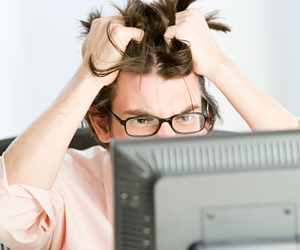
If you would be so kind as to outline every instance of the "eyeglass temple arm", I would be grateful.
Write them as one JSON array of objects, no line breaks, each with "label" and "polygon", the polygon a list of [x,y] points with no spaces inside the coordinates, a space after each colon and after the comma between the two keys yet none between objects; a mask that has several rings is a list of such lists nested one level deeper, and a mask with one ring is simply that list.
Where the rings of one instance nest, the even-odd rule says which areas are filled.
[{"label": "eyeglass temple arm", "polygon": [[115,114],[107,107],[105,107],[108,112],[122,125],[124,125],[124,123],[125,121],[121,119]]}]

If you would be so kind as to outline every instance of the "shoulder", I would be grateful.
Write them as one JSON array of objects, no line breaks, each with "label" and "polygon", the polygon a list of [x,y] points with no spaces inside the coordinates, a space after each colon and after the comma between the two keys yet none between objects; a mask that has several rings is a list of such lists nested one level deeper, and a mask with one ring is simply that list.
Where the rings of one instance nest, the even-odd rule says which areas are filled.
[{"label": "shoulder", "polygon": [[80,175],[86,179],[91,180],[97,179],[102,177],[103,160],[108,156],[108,151],[100,146],[94,146],[85,150],[69,149],[67,150],[65,155],[63,164],[61,169],[61,173],[62,172],[69,175]]},{"label": "shoulder", "polygon": [[107,153],[107,150],[100,146],[94,146],[84,150],[80,150],[71,148],[67,149],[65,157],[65,161],[66,160],[70,157],[73,159],[79,159],[85,161],[85,160],[90,161],[99,160],[103,160],[103,159]]}]

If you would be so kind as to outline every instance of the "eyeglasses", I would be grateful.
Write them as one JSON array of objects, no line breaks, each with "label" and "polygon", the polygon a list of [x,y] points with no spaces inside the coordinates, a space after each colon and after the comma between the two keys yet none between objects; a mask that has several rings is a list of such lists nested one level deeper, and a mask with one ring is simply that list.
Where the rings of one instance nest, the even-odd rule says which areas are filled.
[{"label": "eyeglasses", "polygon": [[146,116],[132,117],[125,120],[122,120],[107,107],[106,108],[107,110],[120,124],[124,126],[126,132],[129,136],[136,137],[147,137],[155,135],[159,130],[163,122],[168,122],[171,127],[173,131],[179,134],[190,134],[200,132],[204,128],[206,120],[209,118],[209,105],[207,102],[206,113],[208,114],[201,113],[199,112],[178,114],[166,119],[159,118],[154,116]]}]

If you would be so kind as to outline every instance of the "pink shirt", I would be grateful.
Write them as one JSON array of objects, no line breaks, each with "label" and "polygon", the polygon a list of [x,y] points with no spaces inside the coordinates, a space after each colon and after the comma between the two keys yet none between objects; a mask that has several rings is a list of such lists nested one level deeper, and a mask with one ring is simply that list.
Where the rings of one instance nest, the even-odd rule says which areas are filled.
[{"label": "pink shirt", "polygon": [[113,250],[113,223],[112,188],[112,169],[108,151],[98,146],[81,151],[72,149],[68,149],[58,177],[51,190],[47,191],[27,185],[12,185],[8,186],[7,181],[3,157],[0,157],[0,242],[13,249],[22,249],[31,250],[35,249],[42,250],[50,249],[57,250],[61,249],[80,250],[86,249]]},{"label": "pink shirt", "polygon": [[[0,157],[0,242],[13,249],[40,250],[60,250],[79,250],[86,249],[113,250],[113,234],[112,167],[108,151],[98,146],[90,148],[82,151],[72,149],[68,149],[60,171],[56,181],[50,191],[42,190],[31,186],[23,185],[12,185],[8,186],[7,181],[3,157]],[[298,118],[298,124],[300,130],[300,118]]]}]

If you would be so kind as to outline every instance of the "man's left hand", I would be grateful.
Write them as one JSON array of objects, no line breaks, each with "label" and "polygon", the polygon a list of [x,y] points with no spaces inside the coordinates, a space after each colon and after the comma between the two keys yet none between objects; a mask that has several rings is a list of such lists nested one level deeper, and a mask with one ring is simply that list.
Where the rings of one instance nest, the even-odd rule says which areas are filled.
[{"label": "man's left hand", "polygon": [[169,26],[164,36],[168,40],[175,38],[184,42],[188,41],[192,52],[194,64],[194,71],[196,74],[205,76],[209,78],[214,75],[215,66],[219,63],[226,59],[225,55],[221,51],[215,41],[213,37],[205,19],[201,11],[197,9],[189,9],[184,11],[176,13],[176,22],[174,26]]}]

